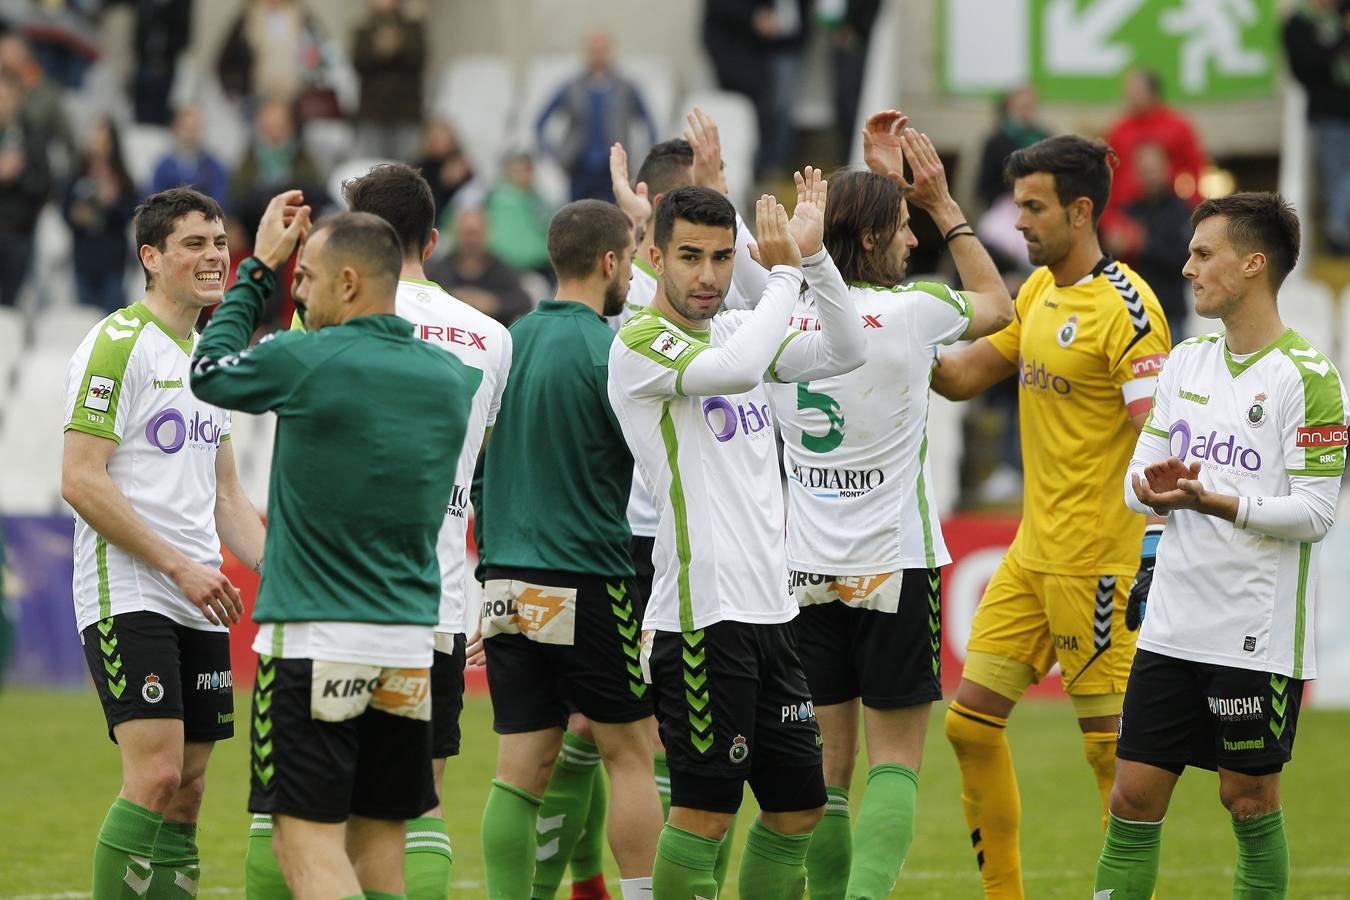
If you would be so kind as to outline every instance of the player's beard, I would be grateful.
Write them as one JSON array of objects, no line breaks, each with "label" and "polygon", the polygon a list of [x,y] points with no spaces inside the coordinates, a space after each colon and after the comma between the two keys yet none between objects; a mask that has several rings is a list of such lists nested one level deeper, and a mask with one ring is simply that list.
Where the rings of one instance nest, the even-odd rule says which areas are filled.
[{"label": "player's beard", "polygon": [[663,279],[663,288],[666,296],[672,307],[686,319],[692,322],[708,320],[714,317],[720,310],[725,296],[725,291],[719,294],[718,303],[705,310],[696,306],[688,299],[688,293],[666,275]]},{"label": "player's beard", "polygon": [[602,315],[607,318],[621,314],[627,298],[627,289],[620,283],[617,271],[612,279],[606,286],[602,308]]}]

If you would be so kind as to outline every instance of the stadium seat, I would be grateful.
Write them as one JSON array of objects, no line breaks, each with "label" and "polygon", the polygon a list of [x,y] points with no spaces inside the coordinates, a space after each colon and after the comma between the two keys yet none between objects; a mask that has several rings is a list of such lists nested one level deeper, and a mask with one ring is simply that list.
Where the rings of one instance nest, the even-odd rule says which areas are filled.
[{"label": "stadium seat", "polygon": [[235,458],[241,484],[247,496],[259,511],[266,510],[275,427],[275,416],[271,414],[255,415],[236,412],[232,414],[231,442],[234,446]]},{"label": "stadium seat", "polygon": [[[637,85],[654,124],[657,142],[676,137],[680,131],[666,131],[667,123],[671,122],[676,107],[677,85],[673,68],[667,60],[653,55],[621,55],[618,62],[618,70]],[[640,159],[630,162],[630,168],[635,172]],[[637,154],[630,152],[630,161]]]},{"label": "stadium seat", "polygon": [[467,55],[454,60],[446,67],[440,79],[432,105],[431,116],[452,122],[475,171],[482,177],[490,179],[498,170],[507,142],[508,129],[515,98],[516,78],[507,57],[491,54]]},{"label": "stadium seat", "polygon": [[134,182],[141,191],[148,190],[156,165],[163,156],[172,151],[174,144],[173,134],[167,127],[135,123],[122,127],[120,132],[125,163]]},{"label": "stadium seat", "polygon": [[676,134],[688,129],[684,115],[695,106],[701,107],[717,121],[725,170],[730,189],[730,197],[745,217],[747,193],[754,177],[754,161],[758,145],[758,126],[753,103],[742,95],[723,91],[704,91],[687,94],[683,107],[677,111],[672,125]]},{"label": "stadium seat", "polygon": [[328,171],[346,160],[355,145],[355,130],[351,124],[342,120],[312,120],[304,124],[302,131],[302,143],[306,152],[313,158],[321,171]]},{"label": "stadium seat", "polygon": [[34,347],[37,352],[48,351],[64,353],[68,359],[92,327],[107,315],[103,310],[94,307],[79,305],[53,307],[40,311],[34,322]]},{"label": "stadium seat", "polygon": [[60,465],[65,402],[64,393],[65,374],[70,352],[46,347],[25,355],[0,433],[0,458],[18,463],[0,467],[0,502],[7,513],[47,514],[58,510],[60,502]]},{"label": "stadium seat", "polygon": [[0,378],[8,374],[14,365],[25,343],[25,335],[26,327],[23,314],[15,307],[0,306]]},{"label": "stadium seat", "polygon": [[1333,292],[1322,282],[1291,274],[1286,280],[1279,292],[1279,312],[1284,323],[1298,332],[1334,361],[1339,357],[1337,320]]}]

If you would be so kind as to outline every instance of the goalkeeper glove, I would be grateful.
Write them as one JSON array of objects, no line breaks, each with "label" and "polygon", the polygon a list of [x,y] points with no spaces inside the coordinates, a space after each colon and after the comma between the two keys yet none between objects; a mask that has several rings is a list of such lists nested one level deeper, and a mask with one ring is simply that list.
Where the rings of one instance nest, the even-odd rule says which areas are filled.
[{"label": "goalkeeper glove", "polygon": [[1162,535],[1164,526],[1160,524],[1151,524],[1146,527],[1146,531],[1142,543],[1140,565],[1127,601],[1125,623],[1128,630],[1134,631],[1139,629],[1145,616],[1148,597],[1151,586],[1156,557],[1157,546]]}]

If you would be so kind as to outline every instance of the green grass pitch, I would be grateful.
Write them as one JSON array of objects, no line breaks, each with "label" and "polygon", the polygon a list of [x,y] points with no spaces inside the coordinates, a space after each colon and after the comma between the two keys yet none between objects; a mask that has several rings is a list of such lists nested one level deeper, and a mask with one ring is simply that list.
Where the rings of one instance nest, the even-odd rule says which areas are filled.
[{"label": "green grass pitch", "polygon": [[[92,842],[119,783],[117,751],[107,740],[94,693],[17,690],[0,693],[0,898],[88,897]],[[1068,704],[1027,702],[1014,715],[1009,731],[1021,784],[1024,817],[1022,841],[1027,893],[1030,898],[1087,898],[1101,838],[1095,789]],[[1350,788],[1350,711],[1304,711],[1295,762],[1286,772],[1284,786],[1293,875],[1291,898],[1350,897],[1350,832],[1346,811]],[[894,896],[951,900],[980,897],[980,888],[961,811],[956,765],[941,733],[941,710],[934,710],[921,782],[918,833]],[[1160,900],[1229,897],[1235,847],[1228,819],[1218,803],[1215,775],[1188,769],[1165,824]],[[483,873],[478,828],[496,750],[487,698],[468,696],[464,715],[465,753],[449,766],[444,800],[455,850],[453,897],[483,897]],[[201,826],[203,896],[242,897],[247,792],[246,735],[220,745],[210,768]],[[862,762],[853,798],[856,813],[867,766]],[[724,897],[736,897],[734,865]],[[246,720],[247,694],[237,696],[242,721]],[[743,810],[737,836],[742,838],[749,813]],[[611,891],[617,894],[617,874],[610,862]]]}]

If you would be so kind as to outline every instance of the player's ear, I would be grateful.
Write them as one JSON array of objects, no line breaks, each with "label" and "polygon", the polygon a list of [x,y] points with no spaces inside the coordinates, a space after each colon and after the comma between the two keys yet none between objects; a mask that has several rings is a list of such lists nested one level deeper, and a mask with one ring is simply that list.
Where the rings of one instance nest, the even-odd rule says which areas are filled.
[{"label": "player's ear", "polygon": [[139,248],[139,258],[141,263],[148,273],[151,280],[158,272],[161,253],[157,248],[150,244],[142,244]]},{"label": "player's ear", "polygon": [[1267,260],[1263,252],[1258,250],[1247,255],[1243,264],[1243,271],[1244,277],[1249,278],[1259,277],[1267,268]]},{"label": "player's ear", "polygon": [[661,250],[654,242],[649,249],[649,263],[659,275],[664,273],[663,255]]},{"label": "player's ear", "polygon": [[343,266],[339,276],[339,281],[344,302],[352,302],[360,293],[362,282],[361,273],[355,268],[351,266]]},{"label": "player's ear", "polygon": [[422,262],[425,263],[427,259],[431,256],[439,241],[439,229],[432,227],[428,242],[422,253]]},{"label": "player's ear", "polygon": [[1075,227],[1082,227],[1091,226],[1092,222],[1093,208],[1093,203],[1088,197],[1078,197],[1070,206],[1072,222]]},{"label": "player's ear", "polygon": [[861,242],[864,251],[869,253],[875,250],[876,242],[874,233],[870,229],[862,231]]}]

